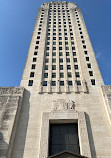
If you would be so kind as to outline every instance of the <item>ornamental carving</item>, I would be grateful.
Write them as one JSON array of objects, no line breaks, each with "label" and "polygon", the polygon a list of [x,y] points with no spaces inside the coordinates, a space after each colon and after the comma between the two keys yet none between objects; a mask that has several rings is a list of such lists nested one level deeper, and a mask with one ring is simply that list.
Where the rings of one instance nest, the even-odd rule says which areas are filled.
[{"label": "ornamental carving", "polygon": [[53,106],[54,110],[74,110],[75,109],[75,105],[74,101],[70,100],[67,100],[67,101],[64,99],[57,99],[59,100],[54,100],[53,102]]},{"label": "ornamental carving", "polygon": [[24,89],[22,88],[16,87],[18,88],[14,87],[11,87],[13,88],[0,88],[0,95],[4,95],[17,94],[22,94]]}]

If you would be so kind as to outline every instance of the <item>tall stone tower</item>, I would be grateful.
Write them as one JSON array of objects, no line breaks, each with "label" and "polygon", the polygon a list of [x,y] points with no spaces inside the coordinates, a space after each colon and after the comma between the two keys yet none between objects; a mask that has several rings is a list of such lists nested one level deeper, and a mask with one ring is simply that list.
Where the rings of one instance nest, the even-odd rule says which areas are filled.
[{"label": "tall stone tower", "polygon": [[81,11],[75,3],[62,1],[53,1],[50,3],[43,3],[38,12],[34,28],[26,63],[20,87],[4,87],[0,88],[0,158],[53,158],[77,158],[81,157],[96,158],[111,158],[111,86],[105,86],[98,67],[94,52],[92,47]]}]

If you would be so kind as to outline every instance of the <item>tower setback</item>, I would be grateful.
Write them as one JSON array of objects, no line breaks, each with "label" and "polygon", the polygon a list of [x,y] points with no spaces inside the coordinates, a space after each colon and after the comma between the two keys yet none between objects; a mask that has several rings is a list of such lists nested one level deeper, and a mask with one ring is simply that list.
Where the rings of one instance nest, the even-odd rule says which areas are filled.
[{"label": "tower setback", "polygon": [[63,1],[53,1],[49,3],[43,3],[41,7],[38,11],[27,58],[21,82],[20,87],[1,87],[0,90],[0,158],[70,158],[68,157],[75,158],[110,158],[111,156],[111,86],[105,85],[102,78],[89,37],[81,11],[75,3]]}]

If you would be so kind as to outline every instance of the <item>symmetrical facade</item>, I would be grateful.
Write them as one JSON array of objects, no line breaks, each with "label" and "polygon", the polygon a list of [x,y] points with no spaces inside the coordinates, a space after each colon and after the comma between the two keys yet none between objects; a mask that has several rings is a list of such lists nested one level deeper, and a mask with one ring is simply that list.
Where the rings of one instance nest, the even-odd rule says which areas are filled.
[{"label": "symmetrical facade", "polygon": [[43,3],[38,12],[34,28],[27,59],[20,87],[0,88],[0,109],[1,107],[0,116],[0,158],[33,158],[62,157],[66,158],[71,157],[107,158],[111,158],[111,86],[105,86],[102,78],[88,34],[81,11],[75,3],[62,1],[53,1],[50,3]]}]

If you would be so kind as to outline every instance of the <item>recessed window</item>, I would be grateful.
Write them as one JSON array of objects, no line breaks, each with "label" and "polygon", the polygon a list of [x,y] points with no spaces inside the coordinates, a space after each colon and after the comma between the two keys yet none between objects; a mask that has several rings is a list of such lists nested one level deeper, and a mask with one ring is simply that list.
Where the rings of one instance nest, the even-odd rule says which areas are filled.
[{"label": "recessed window", "polygon": [[56,45],[56,42],[53,42],[53,45]]},{"label": "recessed window", "polygon": [[76,82],[78,86],[81,85],[81,81],[77,80]]},{"label": "recessed window", "polygon": [[37,55],[38,52],[34,52],[34,55]]},{"label": "recessed window", "polygon": [[56,81],[52,81],[51,84],[52,86],[56,86]]},{"label": "recessed window", "polygon": [[68,72],[67,74],[70,79],[72,76],[71,72]]},{"label": "recessed window", "polygon": [[60,67],[60,70],[63,70],[63,65],[58,66]]},{"label": "recessed window", "polygon": [[72,50],[75,50],[75,47],[72,47]]},{"label": "recessed window", "polygon": [[59,37],[59,40],[62,40],[62,37]]},{"label": "recessed window", "polygon": [[35,46],[35,49],[38,49],[38,46]]},{"label": "recessed window", "polygon": [[78,68],[78,65],[74,65],[74,67],[77,71]]},{"label": "recessed window", "polygon": [[76,52],[73,52],[73,56],[76,56]]},{"label": "recessed window", "polygon": [[34,77],[34,72],[31,72],[30,75],[30,77]]},{"label": "recessed window", "polygon": [[87,65],[88,68],[91,68],[91,64],[89,62]]},{"label": "recessed window", "polygon": [[[71,41],[71,44],[74,45],[74,41]],[[74,48],[75,48],[75,47],[74,46]]]},{"label": "recessed window", "polygon": [[73,58],[73,61],[76,62],[77,62],[77,58]]},{"label": "recessed window", "polygon": [[47,86],[47,81],[43,81],[43,86]]},{"label": "recessed window", "polygon": [[64,86],[64,81],[60,81],[60,86]]},{"label": "recessed window", "polygon": [[37,39],[40,39],[40,36],[37,36]]},{"label": "recessed window", "polygon": [[46,52],[46,56],[49,56],[49,52]]},{"label": "recessed window", "polygon": [[95,79],[91,79],[91,84],[94,85],[95,85]]},{"label": "recessed window", "polygon": [[62,45],[62,42],[59,42],[59,45]]},{"label": "recessed window", "polygon": [[52,56],[56,56],[56,52],[54,52],[53,51]]},{"label": "recessed window", "polygon": [[67,70],[70,70],[71,69],[71,65],[67,65]]},{"label": "recessed window", "polygon": [[89,75],[92,76],[93,76],[93,71],[89,71]]},{"label": "recessed window", "polygon": [[59,52],[59,56],[63,56],[63,53],[61,52]]},{"label": "recessed window", "polygon": [[49,47],[45,48],[48,50],[49,50]]},{"label": "recessed window", "polygon": [[35,69],[36,65],[34,64],[33,63],[31,69]]},{"label": "recessed window", "polygon": [[29,80],[28,86],[33,86],[33,80]]},{"label": "recessed window", "polygon": [[52,63],[56,63],[56,58],[53,58],[52,61]]},{"label": "recessed window", "polygon": [[86,45],[83,45],[83,48],[86,49]]},{"label": "recessed window", "polygon": [[48,73],[44,73],[44,78],[48,78]]},{"label": "recessed window", "polygon": [[52,70],[56,70],[56,65],[52,65]]},{"label": "recessed window", "polygon": [[39,41],[36,41],[36,44],[39,44]]},{"label": "recessed window", "polygon": [[66,56],[69,56],[69,52],[66,52]]},{"label": "recessed window", "polygon": [[56,73],[52,73],[52,78],[56,78]]},{"label": "recessed window", "polygon": [[86,57],[86,61],[89,61],[89,57]]},{"label": "recessed window", "polygon": [[60,58],[59,61],[61,63],[63,63],[63,58]]},{"label": "recessed window", "polygon": [[80,77],[79,72],[75,72],[76,77]]},{"label": "recessed window", "polygon": [[48,70],[48,65],[45,65],[45,70]]},{"label": "recessed window", "polygon": [[33,58],[33,62],[36,62],[37,58]]},{"label": "recessed window", "polygon": [[66,61],[69,62],[70,62],[70,58],[66,58]]},{"label": "recessed window", "polygon": [[49,59],[47,57],[45,60],[45,63],[48,63],[49,61]]},{"label": "recessed window", "polygon": [[62,47],[59,47],[59,50],[62,50]]},{"label": "recessed window", "polygon": [[56,40],[56,37],[53,37],[53,40]]},{"label": "recessed window", "polygon": [[68,85],[71,86],[72,86],[72,81],[68,81]]},{"label": "recessed window", "polygon": [[53,47],[53,50],[56,50],[56,47]]},{"label": "recessed window", "polygon": [[69,50],[69,47],[66,47],[66,50]]},{"label": "recessed window", "polygon": [[68,37],[65,37],[65,40],[68,40]]},{"label": "recessed window", "polygon": [[84,51],[85,55],[87,55],[87,51]]},{"label": "recessed window", "polygon": [[64,78],[64,73],[60,73],[60,78]]}]

